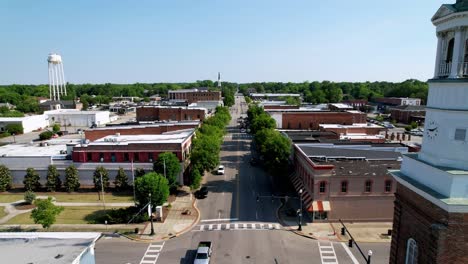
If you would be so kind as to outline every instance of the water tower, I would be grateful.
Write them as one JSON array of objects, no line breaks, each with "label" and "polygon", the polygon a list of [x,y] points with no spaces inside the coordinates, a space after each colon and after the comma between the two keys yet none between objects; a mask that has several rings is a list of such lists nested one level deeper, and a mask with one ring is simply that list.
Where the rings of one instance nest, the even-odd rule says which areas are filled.
[{"label": "water tower", "polygon": [[48,63],[49,83],[50,101],[60,101],[60,95],[67,95],[66,88],[66,84],[65,80],[62,60],[61,56],[55,53],[50,53],[48,56]]}]

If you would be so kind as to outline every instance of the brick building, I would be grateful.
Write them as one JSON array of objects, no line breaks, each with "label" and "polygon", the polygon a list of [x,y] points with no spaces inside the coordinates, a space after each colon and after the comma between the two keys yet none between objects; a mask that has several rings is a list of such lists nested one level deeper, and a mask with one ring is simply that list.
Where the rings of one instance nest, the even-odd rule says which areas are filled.
[{"label": "brick building", "polygon": [[380,98],[375,98],[375,100],[374,101],[379,104],[390,106],[399,106],[410,105],[417,106],[421,105],[421,99],[417,98],[412,98],[394,97],[384,97]]},{"label": "brick building", "polygon": [[188,164],[192,140],[195,129],[190,129],[182,131],[170,132],[159,135],[115,135],[107,136],[86,144],[78,144],[74,146],[71,156],[74,163],[97,163],[106,167],[110,167],[121,164],[127,164],[134,163],[137,165],[146,163],[150,164],[156,160],[161,153],[168,152],[174,153],[179,159],[182,169],[177,182],[184,184],[183,173]]},{"label": "brick building", "polygon": [[357,123],[367,123],[366,114],[358,111],[346,111],[342,112],[326,111],[321,111],[306,109],[271,109],[269,110],[265,110],[271,117],[275,119],[276,123],[278,129],[303,129],[318,130],[321,123],[322,124],[332,124],[351,125]]},{"label": "brick building", "polygon": [[400,145],[374,144],[294,144],[294,157],[295,173],[291,177],[292,182],[297,191],[303,189],[303,206],[311,215],[313,221],[337,221],[341,219],[345,221],[391,221],[393,214],[393,209],[395,182],[387,170],[391,168],[399,169],[400,165],[401,152],[406,152],[407,148]]},{"label": "brick building", "polygon": [[342,103],[345,104],[350,105],[355,109],[360,109],[360,108],[368,105],[368,101],[364,99],[355,99],[353,100],[343,100]]},{"label": "brick building", "polygon": [[203,89],[199,88],[201,89],[188,89],[172,90],[168,91],[168,99],[170,100],[183,101],[181,100],[188,102],[189,104],[200,101],[221,101],[222,99],[221,95],[221,91],[210,91],[207,89]]},{"label": "brick building", "polygon": [[203,121],[206,116],[206,109],[202,108],[171,107],[151,106],[143,106],[137,108],[136,114],[136,118],[138,122],[147,121],[179,121],[196,120]]},{"label": "brick building", "polygon": [[404,106],[399,106],[390,108],[390,113],[391,118],[397,121],[397,122],[409,124],[413,121],[416,121],[421,119],[421,117],[424,117],[426,112],[425,110],[425,106],[418,106],[406,105]]},{"label": "brick building", "polygon": [[[296,174],[292,179],[296,189],[304,189],[303,198],[304,206],[311,214],[315,222],[323,220],[334,221],[341,219],[348,221],[387,221],[392,220],[395,182],[387,171],[387,167],[400,168],[400,153],[383,149],[375,150],[383,146],[355,145],[335,145],[299,144],[294,146],[294,163],[296,167]],[[396,149],[400,147],[387,147]],[[318,204],[322,205],[321,209]]]},{"label": "brick building", "polygon": [[85,130],[85,139],[90,141],[94,141],[98,139],[103,138],[107,136],[119,134],[123,136],[126,135],[157,135],[162,134],[167,132],[171,132],[181,130],[196,128],[200,125],[200,121],[188,121],[186,122],[162,123],[147,125],[116,126],[114,126]]},{"label": "brick building", "polygon": [[436,26],[437,48],[434,77],[428,81],[429,86],[424,133],[421,151],[415,154],[404,154],[401,170],[391,172],[397,184],[390,258],[390,264],[445,263],[468,263],[468,113],[468,66],[467,62],[468,52],[466,45],[468,0],[457,0],[455,4],[443,4],[432,18],[432,23]]}]

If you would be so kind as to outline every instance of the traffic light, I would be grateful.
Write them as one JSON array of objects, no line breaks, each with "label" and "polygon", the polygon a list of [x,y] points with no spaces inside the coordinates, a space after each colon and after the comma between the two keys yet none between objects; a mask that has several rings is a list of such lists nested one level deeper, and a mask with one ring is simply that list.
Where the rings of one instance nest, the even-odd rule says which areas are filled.
[{"label": "traffic light", "polygon": [[351,239],[349,239],[348,244],[348,245],[351,249],[353,245],[353,240]]},{"label": "traffic light", "polygon": [[341,229],[341,235],[343,235],[344,236],[346,232],[346,230],[343,226]]}]

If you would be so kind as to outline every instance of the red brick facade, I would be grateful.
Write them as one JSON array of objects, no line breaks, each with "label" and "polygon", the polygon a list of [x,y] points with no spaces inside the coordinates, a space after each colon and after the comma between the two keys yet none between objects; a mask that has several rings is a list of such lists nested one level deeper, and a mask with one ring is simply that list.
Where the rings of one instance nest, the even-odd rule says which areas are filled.
[{"label": "red brick facade", "polygon": [[392,108],[394,109],[390,109],[391,117],[393,119],[397,121],[397,122],[409,124],[410,123],[413,121],[412,118],[414,116],[425,116],[426,111],[425,110],[421,111],[408,111]]},{"label": "red brick facade", "polygon": [[188,103],[192,103],[200,101],[218,101],[222,100],[221,93],[221,91],[169,91],[168,96],[170,100],[184,100],[188,102]]},{"label": "red brick facade", "polygon": [[135,163],[147,163],[155,161],[161,153],[168,152],[172,152],[178,157],[181,162],[185,160],[188,156],[191,144],[191,138],[190,138],[182,144],[178,143],[144,143],[120,144],[98,145],[77,146],[73,148],[72,159],[75,162],[102,162],[129,163],[133,161]]},{"label": "red brick facade", "polygon": [[416,241],[418,248],[418,259],[417,263],[468,263],[468,214],[456,213],[449,213],[401,184],[398,184],[396,193],[393,228],[393,232],[390,256],[390,264],[396,264],[405,263],[407,245],[408,239],[412,238]]},{"label": "red brick facade", "polygon": [[198,124],[190,123],[188,124],[164,124],[152,126],[125,127],[111,127],[95,129],[85,131],[85,137],[87,140],[94,141],[101,138],[111,135],[115,135],[118,133],[121,135],[156,135],[168,132],[186,129],[195,128],[199,125]]},{"label": "red brick facade", "polygon": [[264,105],[264,107],[262,107],[266,110],[271,109],[299,109],[299,106],[291,105]]},{"label": "red brick facade", "polygon": [[385,130],[385,128],[381,127],[338,127],[328,128],[330,127],[325,128],[321,127],[320,130],[323,131],[329,131],[334,132],[339,135],[340,134],[357,133],[371,135],[376,135],[380,134],[380,132]]},{"label": "red brick facade", "polygon": [[366,113],[336,112],[296,112],[298,113],[290,112],[284,112],[282,115],[282,129],[305,129],[318,130],[320,124],[334,124],[351,125],[355,123],[366,123]]},{"label": "red brick facade", "polygon": [[177,121],[198,120],[203,121],[205,118],[205,109],[196,109],[177,107],[169,107],[147,106],[137,108],[136,117],[137,121],[141,122],[142,121],[160,121],[164,120],[171,121]]}]

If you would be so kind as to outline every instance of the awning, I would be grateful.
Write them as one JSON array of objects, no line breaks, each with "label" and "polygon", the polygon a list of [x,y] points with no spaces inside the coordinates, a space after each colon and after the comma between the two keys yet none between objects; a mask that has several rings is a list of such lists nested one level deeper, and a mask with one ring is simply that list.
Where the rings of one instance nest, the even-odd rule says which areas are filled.
[{"label": "awning", "polygon": [[303,190],[302,197],[302,202],[305,208],[307,208],[310,206],[313,199],[312,197],[306,189],[303,184],[302,179],[298,177],[296,173],[294,173],[290,175],[290,177],[291,181],[295,189],[299,196],[299,193],[301,189]]},{"label": "awning", "polygon": [[325,212],[331,211],[330,202],[328,201],[313,201],[309,208],[308,209],[309,212],[322,212],[327,211]]}]

